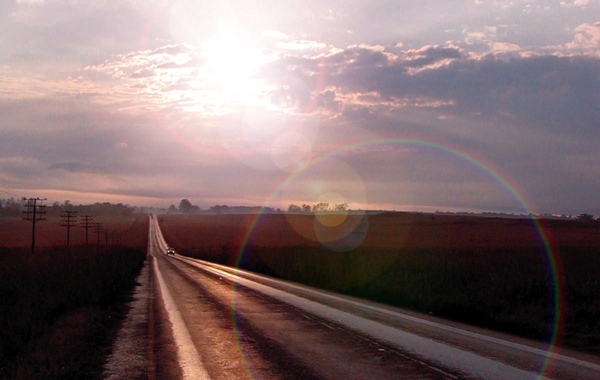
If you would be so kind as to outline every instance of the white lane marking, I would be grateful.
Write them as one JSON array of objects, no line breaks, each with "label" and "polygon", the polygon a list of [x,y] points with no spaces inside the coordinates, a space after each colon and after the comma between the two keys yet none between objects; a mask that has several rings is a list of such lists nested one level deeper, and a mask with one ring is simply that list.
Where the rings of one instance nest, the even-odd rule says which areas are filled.
[{"label": "white lane marking", "polygon": [[164,254],[166,252],[167,247],[168,249],[168,245],[165,240],[162,234],[162,232],[158,223],[158,221],[154,216],[153,221],[153,228],[154,236],[156,237],[156,241],[157,243],[160,247]]},{"label": "white lane marking", "polygon": [[364,309],[374,311],[413,322],[470,337],[516,349],[547,358],[549,356],[552,361],[557,360],[595,370],[600,372],[600,365],[571,357],[565,355],[544,350],[514,342],[509,341],[454,327],[389,310],[343,298],[337,297],[333,295],[325,293],[321,293],[308,288],[304,288],[293,284],[281,282],[281,281],[262,277],[253,273],[243,272],[237,269],[227,267],[220,269],[220,266],[209,262],[208,265],[218,270],[226,271],[230,273],[235,273],[242,272],[238,275],[249,279],[254,278],[267,283],[275,284],[293,289],[319,297],[328,299],[344,303]]},{"label": "white lane marking", "polygon": [[168,316],[172,324],[173,334],[177,349],[177,353],[183,374],[183,378],[193,380],[197,379],[202,380],[211,380],[192,341],[190,334],[176,305],[169,291],[161,272],[160,272],[156,258],[153,258],[154,269],[163,297],[165,309],[167,310]]},{"label": "white lane marking", "polygon": [[352,329],[357,329],[371,336],[391,344],[417,356],[430,358],[443,367],[452,368],[481,377],[501,380],[528,379],[536,378],[548,380],[549,378],[540,376],[536,373],[513,367],[503,363],[426,338],[410,333],[327,306],[244,278],[213,267],[202,267],[206,270],[226,277],[243,285],[268,295],[281,301],[295,306],[319,316],[336,322]]}]

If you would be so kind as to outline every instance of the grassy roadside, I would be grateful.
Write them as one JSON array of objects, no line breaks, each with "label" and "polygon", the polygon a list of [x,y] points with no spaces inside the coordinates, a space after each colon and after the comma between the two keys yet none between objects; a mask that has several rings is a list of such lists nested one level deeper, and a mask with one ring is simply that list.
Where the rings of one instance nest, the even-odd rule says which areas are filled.
[{"label": "grassy roadside", "polygon": [[[347,253],[338,253],[320,249],[307,250],[302,248],[272,249],[261,247],[248,247],[241,266],[246,269],[310,285],[380,302],[535,339],[547,342],[551,335],[554,318],[553,302],[554,284],[552,276],[537,250],[489,250],[485,251],[422,249],[387,250],[381,249],[360,249]],[[596,354],[600,354],[600,301],[597,297],[600,292],[600,282],[597,276],[600,271],[600,256],[594,249],[563,250],[563,256],[566,285],[564,291],[568,304],[562,306],[566,321],[562,344]]]},{"label": "grassy roadside", "polygon": [[104,247],[99,250],[94,247],[55,248],[41,250],[34,255],[28,254],[25,248],[0,249],[0,335],[0,378],[23,379],[61,379],[100,378],[104,359],[109,352],[113,337],[126,310],[124,305],[135,284],[135,278],[142,268],[146,253],[144,248],[118,247]]}]

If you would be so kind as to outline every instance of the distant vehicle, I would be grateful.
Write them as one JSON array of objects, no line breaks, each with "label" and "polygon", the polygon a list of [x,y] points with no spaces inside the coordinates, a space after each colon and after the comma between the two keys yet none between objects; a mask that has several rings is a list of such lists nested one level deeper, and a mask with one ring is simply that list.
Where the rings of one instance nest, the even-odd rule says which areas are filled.
[{"label": "distant vehicle", "polygon": [[167,250],[167,255],[175,255],[175,249],[170,247]]}]

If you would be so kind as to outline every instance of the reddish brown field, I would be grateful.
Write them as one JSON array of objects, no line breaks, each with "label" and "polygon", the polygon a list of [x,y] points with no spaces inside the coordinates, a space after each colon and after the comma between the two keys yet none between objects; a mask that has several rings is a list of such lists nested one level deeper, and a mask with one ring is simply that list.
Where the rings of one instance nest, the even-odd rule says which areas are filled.
[{"label": "reddish brown field", "polygon": [[[526,219],[494,218],[467,216],[451,216],[399,213],[385,213],[368,216],[368,233],[361,247],[367,248],[384,248],[395,249],[402,248],[421,249],[432,248],[455,249],[494,249],[498,248],[527,249],[540,247],[540,235],[533,221]],[[171,215],[160,215],[160,223],[166,238],[174,245],[182,248],[205,247],[220,247],[227,244],[236,247],[240,246],[253,223],[256,223],[249,236],[250,243],[255,246],[266,247],[320,246],[314,231],[314,217],[310,215],[285,215],[277,214],[257,216],[253,215]],[[540,223],[547,238],[558,247],[583,248],[600,248],[600,221],[541,220]],[[350,224],[360,216],[350,216]]]},{"label": "reddish brown field", "polygon": [[[313,215],[160,215],[159,221],[166,240],[181,254],[227,264],[307,284],[441,316],[448,318],[547,341],[557,323],[553,300],[557,290],[560,296],[561,321],[559,339],[566,345],[600,354],[600,300],[597,296],[600,292],[600,222],[577,220],[544,220],[535,222],[528,219],[495,218],[397,213],[369,215],[367,223],[358,216],[351,216],[339,228],[320,228]],[[362,243],[349,249],[336,250],[318,241],[332,241],[344,230],[352,230],[357,225],[356,234]],[[550,243],[552,251],[546,250],[543,237]],[[538,222],[544,232],[541,236]]]},{"label": "reddish brown field", "polygon": [[147,256],[148,216],[144,215],[94,218],[110,232],[118,232],[122,238],[118,241],[101,236],[100,248],[96,247],[96,235],[90,236],[90,246],[85,246],[85,230],[79,226],[71,229],[71,247],[66,247],[66,228],[60,226],[60,217],[51,217],[36,224],[36,254],[28,254],[31,243],[31,223],[16,217],[0,217],[0,308],[0,375],[0,379],[58,379],[101,378],[102,366],[109,353],[112,342],[127,311],[125,306],[135,285],[135,279],[142,267]]},{"label": "reddish brown field", "polygon": [[[121,244],[127,246],[145,246],[148,233],[148,216],[144,214],[136,214],[129,216],[95,216],[92,223],[102,223],[102,229],[121,235]],[[0,217],[0,247],[31,247],[32,223],[20,217]],[[47,219],[36,223],[35,244],[36,248],[47,248],[66,244],[67,236],[67,228],[61,226],[61,219],[57,216],[48,216]],[[80,226],[79,219],[76,226],[70,229],[70,244],[74,246],[85,244],[85,229]],[[93,227],[88,230],[88,238],[89,244],[97,244],[97,236]],[[100,238],[100,245],[106,245],[106,239],[102,232]],[[109,244],[112,244],[112,235],[109,235]]]}]

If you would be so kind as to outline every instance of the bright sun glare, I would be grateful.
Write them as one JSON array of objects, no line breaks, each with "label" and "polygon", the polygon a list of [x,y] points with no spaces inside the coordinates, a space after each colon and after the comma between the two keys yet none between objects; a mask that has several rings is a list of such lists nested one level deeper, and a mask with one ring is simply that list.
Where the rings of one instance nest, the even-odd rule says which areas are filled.
[{"label": "bright sun glare", "polygon": [[176,0],[171,10],[170,19],[170,31],[175,40],[184,41],[199,49],[199,60],[197,76],[187,83],[190,89],[184,95],[192,100],[197,108],[209,113],[224,114],[238,108],[240,104],[256,106],[260,103],[265,89],[264,82],[258,79],[257,72],[261,65],[267,63],[270,59],[252,38],[244,28],[243,15],[239,14],[235,2],[227,0],[220,1],[198,0]]},{"label": "bright sun glare", "polygon": [[261,89],[261,83],[255,75],[260,66],[267,62],[266,57],[261,54],[260,50],[238,39],[232,38],[224,38],[204,43],[202,49],[203,62],[200,71],[200,77],[210,88],[225,97],[231,96],[244,98],[258,95]]}]

